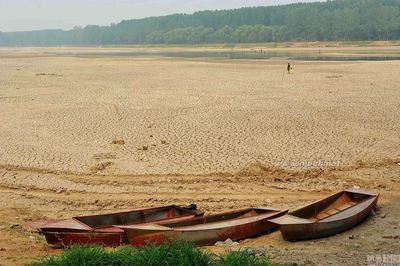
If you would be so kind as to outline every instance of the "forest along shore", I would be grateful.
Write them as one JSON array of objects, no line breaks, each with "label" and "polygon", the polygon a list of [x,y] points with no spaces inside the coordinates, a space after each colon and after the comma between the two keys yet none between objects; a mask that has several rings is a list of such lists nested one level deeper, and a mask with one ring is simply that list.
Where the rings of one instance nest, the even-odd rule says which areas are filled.
[{"label": "forest along shore", "polygon": [[301,40],[310,42],[321,41],[396,40],[400,39],[398,27],[399,11],[399,6],[398,2],[390,0],[371,1],[334,1],[310,3],[299,3],[291,5],[252,7],[231,10],[221,10],[197,12],[193,14],[178,14],[166,16],[127,20],[108,26],[89,25],[85,27],[75,27],[71,30],[49,30],[21,32],[0,32],[0,46],[89,46],[149,44],[158,45],[165,45],[188,44],[197,45],[213,43],[222,43],[230,45],[234,43],[287,42],[293,42]]}]

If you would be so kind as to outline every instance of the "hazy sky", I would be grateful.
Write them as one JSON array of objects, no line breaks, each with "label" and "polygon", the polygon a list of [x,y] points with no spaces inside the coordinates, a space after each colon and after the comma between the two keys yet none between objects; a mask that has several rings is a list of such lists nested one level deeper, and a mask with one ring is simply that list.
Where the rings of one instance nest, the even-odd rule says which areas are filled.
[{"label": "hazy sky", "polygon": [[77,25],[84,26],[88,24],[104,25],[108,25],[113,22],[118,22],[124,19],[129,19],[178,13],[191,13],[198,10],[221,9],[227,9],[248,6],[275,5],[299,2],[313,2],[316,0],[0,0],[0,31],[17,31],[43,29],[69,29]]}]

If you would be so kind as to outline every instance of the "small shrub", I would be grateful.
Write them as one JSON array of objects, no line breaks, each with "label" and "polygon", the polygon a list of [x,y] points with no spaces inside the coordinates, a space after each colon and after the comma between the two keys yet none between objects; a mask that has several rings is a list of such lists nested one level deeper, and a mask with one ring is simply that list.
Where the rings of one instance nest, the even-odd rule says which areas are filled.
[{"label": "small shrub", "polygon": [[191,266],[203,266],[212,265],[212,259],[209,253],[205,251],[200,249],[196,249],[192,244],[183,242],[173,242],[171,243],[164,244],[157,246],[147,246],[139,250],[138,255],[139,260],[137,261],[137,265],[156,266],[180,265]]},{"label": "small shrub", "polygon": [[269,261],[267,256],[257,256],[252,252],[248,249],[243,249],[245,250],[234,251],[228,252],[220,256],[218,262],[217,260],[216,266],[241,266],[245,265],[258,266],[266,266],[270,265]]},{"label": "small shrub", "polygon": [[67,250],[58,256],[52,256],[42,261],[43,262],[32,263],[32,265],[37,266],[74,266],[78,265],[93,266],[97,266],[108,265],[107,263],[111,262],[110,257],[104,249],[105,248],[94,246],[95,247],[76,246]]}]

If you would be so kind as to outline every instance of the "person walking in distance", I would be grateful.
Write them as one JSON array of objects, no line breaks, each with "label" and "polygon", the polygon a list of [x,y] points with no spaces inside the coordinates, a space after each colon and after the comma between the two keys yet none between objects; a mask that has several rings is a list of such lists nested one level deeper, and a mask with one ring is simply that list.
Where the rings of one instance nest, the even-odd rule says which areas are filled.
[{"label": "person walking in distance", "polygon": [[288,74],[292,74],[291,73],[292,68],[290,63],[288,63],[287,68]]}]

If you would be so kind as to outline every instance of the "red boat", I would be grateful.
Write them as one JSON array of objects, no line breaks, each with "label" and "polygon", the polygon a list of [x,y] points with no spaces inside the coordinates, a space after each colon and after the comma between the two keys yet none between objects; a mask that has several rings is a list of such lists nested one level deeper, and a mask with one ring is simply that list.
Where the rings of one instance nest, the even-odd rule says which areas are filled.
[{"label": "red boat", "polygon": [[164,224],[174,222],[178,222],[190,220],[203,215],[203,212],[197,210],[196,205],[192,205],[185,207],[181,207],[172,205],[169,206],[145,209],[141,209],[128,212],[115,213],[98,215],[75,217],[64,220],[51,220],[34,222],[29,225],[45,237],[48,243],[55,247],[64,247],[79,244],[96,244],[106,246],[116,246],[128,243],[123,230],[113,225],[130,225],[151,223],[154,224]]},{"label": "red boat", "polygon": [[130,244],[134,246],[142,246],[149,243],[154,244],[160,244],[166,241],[171,241],[178,240],[191,242],[197,245],[212,245],[219,241],[224,241],[229,238],[233,240],[239,240],[260,235],[275,230],[278,226],[268,221],[271,219],[284,215],[288,211],[266,208],[251,208],[243,210],[230,212],[221,214],[208,216],[198,217],[194,219],[186,221],[175,221],[161,225],[153,224],[120,226],[116,226],[124,230]]},{"label": "red boat", "polygon": [[289,213],[289,214],[270,221],[279,225],[281,233],[286,240],[300,240],[320,238],[329,236],[340,233],[353,227],[363,221],[370,213],[377,203],[379,194],[377,193],[359,190],[345,190],[329,197]]}]

